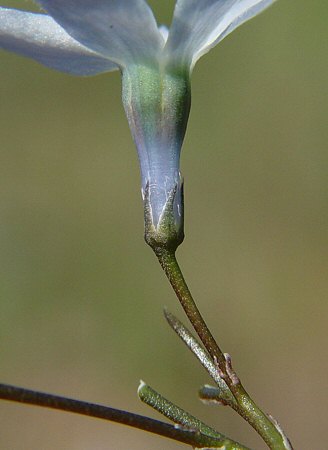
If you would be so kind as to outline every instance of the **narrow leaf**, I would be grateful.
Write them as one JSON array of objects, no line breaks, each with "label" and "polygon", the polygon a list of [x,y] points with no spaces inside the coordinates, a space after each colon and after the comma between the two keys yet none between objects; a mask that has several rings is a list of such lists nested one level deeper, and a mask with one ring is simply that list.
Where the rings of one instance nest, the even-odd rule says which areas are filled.
[{"label": "narrow leaf", "polygon": [[217,392],[221,402],[231,406],[236,404],[236,401],[224,380],[220,377],[218,368],[211,358],[209,354],[191,333],[175,316],[165,309],[164,314],[170,326],[197,358],[216,383],[218,387]]},{"label": "narrow leaf", "polygon": [[210,445],[211,448],[219,448],[227,450],[249,450],[244,446],[228,438],[202,422],[198,419],[164,397],[142,381],[141,380],[138,390],[138,395],[141,400],[149,406],[150,406],[184,429],[194,433],[198,436],[199,442],[198,448],[209,447],[208,443],[205,444],[207,438],[211,438],[214,440]]}]

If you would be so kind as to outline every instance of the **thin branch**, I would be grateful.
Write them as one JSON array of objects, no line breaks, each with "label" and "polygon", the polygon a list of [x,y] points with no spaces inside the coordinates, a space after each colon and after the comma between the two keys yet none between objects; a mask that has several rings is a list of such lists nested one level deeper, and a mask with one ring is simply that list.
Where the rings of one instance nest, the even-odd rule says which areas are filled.
[{"label": "thin branch", "polygon": [[0,384],[0,399],[48,408],[75,413],[122,424],[136,428],[162,436],[191,446],[196,448],[205,447],[217,447],[219,440],[209,436],[200,436],[199,433],[185,430],[177,428],[173,425],[129,412],[112,408],[102,405],[76,400],[51,394],[45,393],[5,384]]}]

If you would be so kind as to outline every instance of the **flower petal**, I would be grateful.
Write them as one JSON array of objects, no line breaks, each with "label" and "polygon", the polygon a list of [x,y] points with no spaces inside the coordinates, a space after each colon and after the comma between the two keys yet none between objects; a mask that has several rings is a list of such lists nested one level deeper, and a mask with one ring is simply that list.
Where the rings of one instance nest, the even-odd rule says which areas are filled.
[{"label": "flower petal", "polygon": [[12,9],[0,8],[0,48],[7,50],[12,51],[21,55],[30,57],[51,68],[77,75],[93,75],[98,73],[118,69],[117,65],[88,49],[73,39],[50,17],[46,15]]},{"label": "flower petal", "polygon": [[184,64],[189,64],[192,68],[197,60],[241,24],[250,19],[272,4],[276,0],[177,0],[172,24],[166,48],[167,54],[177,62],[182,60]]},{"label": "flower petal", "polygon": [[163,39],[151,10],[144,0],[38,0],[39,4],[75,39],[87,47],[110,59],[123,67],[132,62],[139,62],[144,59],[150,60],[155,57],[164,44]]}]

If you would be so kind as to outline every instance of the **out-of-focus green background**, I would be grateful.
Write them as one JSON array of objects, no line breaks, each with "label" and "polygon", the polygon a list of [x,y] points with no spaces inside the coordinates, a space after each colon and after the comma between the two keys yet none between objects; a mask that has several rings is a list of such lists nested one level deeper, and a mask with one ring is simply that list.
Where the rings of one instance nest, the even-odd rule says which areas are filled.
[{"label": "out-of-focus green background", "polygon": [[[0,58],[1,101],[0,230],[1,254],[0,353],[0,381],[101,403],[159,417],[137,400],[136,391],[140,378],[221,431],[256,449],[266,448],[251,429],[228,408],[210,408],[197,401],[197,389],[210,379],[170,330],[161,315],[164,304],[183,319],[182,312],[150,249],[143,243],[143,221],[137,158],[121,104],[119,73],[82,79],[50,71],[35,62],[2,52]],[[182,157],[186,196],[186,240],[177,254],[198,304],[223,349],[232,354],[235,366],[249,391],[263,408],[278,418],[297,449],[323,448],[327,429],[327,304],[328,282],[327,248],[328,34],[328,6],[323,0],[281,0],[263,15],[239,28],[197,64],[192,79],[193,105]],[[0,450],[74,450],[181,449],[179,444],[117,425],[73,415],[3,402],[0,406]],[[160,22],[170,23],[174,1],[151,1]],[[32,9],[30,2],[2,0],[2,5]]]}]

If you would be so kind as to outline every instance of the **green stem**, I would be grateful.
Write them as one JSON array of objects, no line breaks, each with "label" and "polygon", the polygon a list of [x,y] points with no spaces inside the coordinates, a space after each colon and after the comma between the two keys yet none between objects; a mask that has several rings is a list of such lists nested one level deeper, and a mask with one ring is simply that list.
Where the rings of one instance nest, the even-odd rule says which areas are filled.
[{"label": "green stem", "polygon": [[163,248],[159,248],[155,250],[156,255],[180,302],[187,316],[204,345],[213,359],[216,359],[220,367],[222,366],[224,372],[226,375],[226,370],[225,365],[226,361],[223,353],[214,339],[194,301],[190,291],[186,283],[173,251],[167,250]]},{"label": "green stem", "polygon": [[291,446],[288,440],[277,426],[260,409],[252,400],[242,385],[236,374],[232,372],[230,362],[220,348],[212,335],[196,305],[184,278],[175,256],[175,251],[159,246],[153,249],[181,304],[186,314],[202,342],[209,353],[218,366],[222,377],[228,386],[235,398],[237,403],[234,409],[254,428],[272,450],[291,450]]},{"label": "green stem", "polygon": [[212,436],[206,436],[197,432],[178,428],[173,425],[129,412],[108,407],[103,405],[95,404],[41,392],[26,389],[5,384],[0,384],[0,399],[55,409],[107,420],[136,428],[162,436],[191,446],[195,448],[214,447],[218,448],[220,440]]}]

